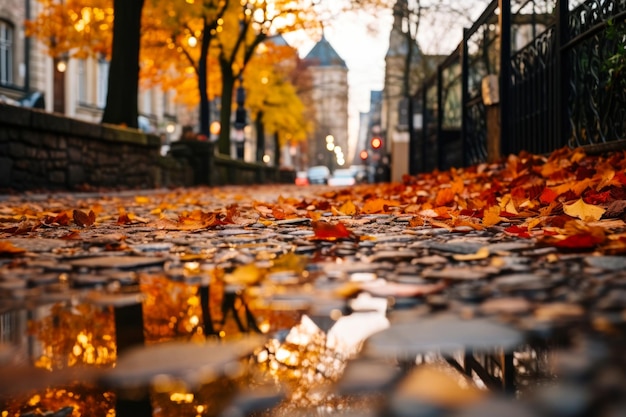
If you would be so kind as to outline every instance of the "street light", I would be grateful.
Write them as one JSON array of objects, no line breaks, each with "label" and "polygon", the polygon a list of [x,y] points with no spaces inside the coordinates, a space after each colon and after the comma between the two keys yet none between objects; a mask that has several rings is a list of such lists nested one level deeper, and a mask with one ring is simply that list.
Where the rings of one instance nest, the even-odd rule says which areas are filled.
[{"label": "street light", "polygon": [[60,73],[64,73],[67,69],[68,59],[67,55],[63,54],[60,58],[57,58],[56,63],[56,70]]},{"label": "street light", "polygon": [[219,121],[214,121],[210,124],[209,129],[211,136],[211,142],[215,142],[217,140],[221,130],[221,125]]},{"label": "street light", "polygon": [[245,92],[243,85],[242,77],[240,75],[239,80],[239,85],[236,91],[236,100],[237,106],[235,116],[235,120],[233,126],[235,130],[234,138],[236,147],[237,159],[244,159],[244,142],[245,140],[244,129],[247,125],[247,114],[244,107],[245,99]]}]

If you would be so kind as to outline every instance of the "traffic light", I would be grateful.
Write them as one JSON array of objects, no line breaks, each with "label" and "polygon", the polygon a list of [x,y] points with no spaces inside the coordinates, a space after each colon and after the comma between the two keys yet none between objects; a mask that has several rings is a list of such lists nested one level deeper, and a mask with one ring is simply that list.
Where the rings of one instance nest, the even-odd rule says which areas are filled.
[{"label": "traffic light", "polygon": [[368,157],[368,153],[367,150],[362,150],[359,155],[361,159],[361,160],[366,161]]},{"label": "traffic light", "polygon": [[372,149],[377,150],[381,148],[382,148],[383,142],[381,138],[379,137],[373,137],[371,140],[371,145]]}]

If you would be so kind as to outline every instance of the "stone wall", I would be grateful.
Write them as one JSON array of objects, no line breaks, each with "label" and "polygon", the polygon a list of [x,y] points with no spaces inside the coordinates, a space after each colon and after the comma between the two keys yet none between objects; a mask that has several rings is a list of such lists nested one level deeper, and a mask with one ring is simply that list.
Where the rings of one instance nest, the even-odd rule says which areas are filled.
[{"label": "stone wall", "polygon": [[294,183],[295,173],[289,169],[285,171],[263,164],[238,161],[225,156],[215,155],[212,146],[205,142],[173,143],[171,155],[160,156],[161,141],[157,136],[145,134],[137,130],[91,123],[36,109],[29,109],[0,103],[0,193],[26,191],[59,190],[128,189],[171,187],[177,186],[278,183]]},{"label": "stone wall", "polygon": [[22,108],[0,103],[0,190],[18,190],[59,189],[72,190],[101,187],[112,188],[152,188],[168,184],[158,184],[165,176],[160,172],[160,141],[158,137],[145,134],[135,130],[90,123],[39,110]]}]

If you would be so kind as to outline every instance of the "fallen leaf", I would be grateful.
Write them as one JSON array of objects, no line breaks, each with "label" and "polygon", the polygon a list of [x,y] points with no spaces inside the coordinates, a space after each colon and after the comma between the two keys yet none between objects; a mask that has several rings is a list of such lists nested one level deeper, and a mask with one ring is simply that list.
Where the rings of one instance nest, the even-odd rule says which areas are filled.
[{"label": "fallen leaf", "polygon": [[453,258],[458,261],[469,261],[485,259],[489,257],[490,253],[488,247],[484,246],[483,245],[476,253],[470,254],[459,254],[453,255]]},{"label": "fallen leaf", "polygon": [[131,223],[128,213],[124,213],[120,215],[119,216],[116,223],[119,225],[126,225]]},{"label": "fallen leaf", "polygon": [[251,285],[256,283],[260,281],[263,275],[262,270],[254,264],[245,265],[239,266],[231,273],[227,274],[223,278],[226,283],[231,284],[236,284]]},{"label": "fallen leaf", "polygon": [[622,217],[626,215],[626,200],[617,200],[610,203],[605,213],[605,218],[615,218]]},{"label": "fallen leaf", "polygon": [[586,222],[596,221],[600,219],[604,213],[605,213],[606,209],[593,205],[585,203],[581,197],[575,203],[568,205],[563,204],[563,211],[568,215],[572,217],[578,218]]},{"label": "fallen leaf", "polygon": [[80,233],[80,232],[81,231],[73,230],[68,233],[60,237],[60,239],[67,240],[72,240],[79,239],[81,238]]},{"label": "fallen leaf", "polygon": [[66,226],[69,225],[70,219],[69,215],[65,212],[60,213],[54,217],[49,216],[44,220],[45,224],[57,224],[62,226]]},{"label": "fallen leaf", "polygon": [[0,241],[0,254],[14,255],[19,254],[26,252],[26,250],[21,248],[17,247],[10,242],[8,241]]},{"label": "fallen leaf", "polygon": [[95,222],[95,214],[92,209],[88,214],[80,210],[75,209],[73,212],[73,219],[76,225],[83,227],[92,226]]},{"label": "fallen leaf", "polygon": [[423,218],[419,216],[413,216],[409,221],[409,226],[412,227],[419,227],[424,226],[425,222]]},{"label": "fallen leaf", "polygon": [[342,205],[339,209],[339,211],[345,215],[350,216],[356,215],[357,211],[355,204],[350,200],[342,204]]},{"label": "fallen leaf", "polygon": [[507,233],[516,235],[523,238],[531,238],[528,228],[519,226],[517,225],[512,225],[514,226],[507,227],[504,231]]},{"label": "fallen leaf", "polygon": [[347,229],[345,225],[341,223],[337,223],[333,224],[327,222],[321,221],[313,221],[312,224],[313,229],[315,238],[325,240],[333,240],[343,238],[350,238],[354,237],[353,233]]},{"label": "fallen leaf", "polygon": [[439,190],[435,199],[435,204],[438,206],[443,206],[448,204],[454,201],[455,194],[451,188],[444,188]]},{"label": "fallen leaf", "polygon": [[492,206],[485,210],[483,216],[483,220],[482,222],[483,226],[488,227],[493,226],[501,222],[504,219],[500,216],[501,210],[499,206]]},{"label": "fallen leaf", "polygon": [[367,214],[386,213],[389,207],[395,206],[399,206],[399,202],[391,200],[380,198],[372,199],[366,201],[362,209],[363,213]]}]

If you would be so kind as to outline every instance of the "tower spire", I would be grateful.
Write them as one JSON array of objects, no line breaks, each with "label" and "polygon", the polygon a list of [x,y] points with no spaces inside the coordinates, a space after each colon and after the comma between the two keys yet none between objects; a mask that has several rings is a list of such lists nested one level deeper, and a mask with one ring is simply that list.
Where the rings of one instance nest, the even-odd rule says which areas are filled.
[{"label": "tower spire", "polygon": [[394,24],[394,28],[401,30],[403,26],[403,19],[407,16],[408,12],[408,0],[397,0],[393,8]]}]

